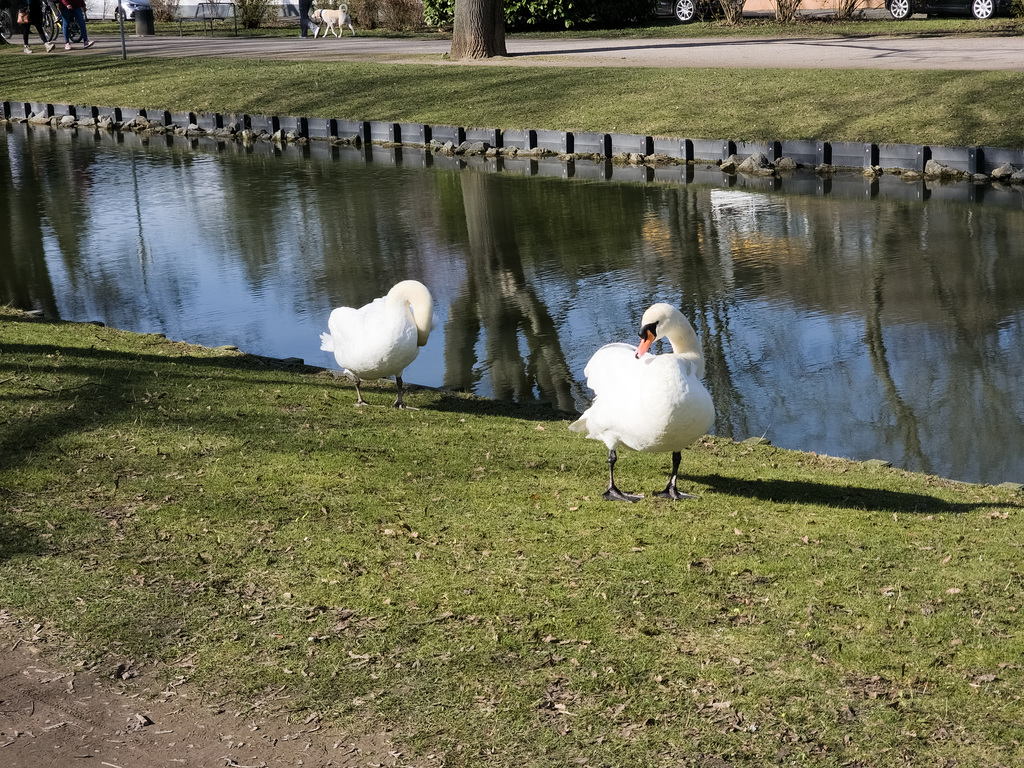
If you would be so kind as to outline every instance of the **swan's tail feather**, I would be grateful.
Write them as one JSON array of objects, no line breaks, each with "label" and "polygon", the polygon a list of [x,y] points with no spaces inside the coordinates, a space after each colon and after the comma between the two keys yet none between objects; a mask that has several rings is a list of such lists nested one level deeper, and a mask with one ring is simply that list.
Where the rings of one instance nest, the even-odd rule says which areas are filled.
[{"label": "swan's tail feather", "polygon": [[334,341],[332,335],[328,333],[322,333],[320,337],[321,339],[321,350],[324,351],[331,352],[335,351]]}]

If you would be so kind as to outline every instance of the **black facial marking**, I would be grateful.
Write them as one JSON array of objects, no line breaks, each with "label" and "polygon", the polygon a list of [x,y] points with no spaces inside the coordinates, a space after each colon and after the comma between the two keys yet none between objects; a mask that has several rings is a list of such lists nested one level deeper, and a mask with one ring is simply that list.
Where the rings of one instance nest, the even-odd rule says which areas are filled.
[{"label": "black facial marking", "polygon": [[657,322],[653,322],[645,325],[640,329],[639,335],[642,339],[646,338],[648,333],[652,334],[652,338],[657,338]]}]

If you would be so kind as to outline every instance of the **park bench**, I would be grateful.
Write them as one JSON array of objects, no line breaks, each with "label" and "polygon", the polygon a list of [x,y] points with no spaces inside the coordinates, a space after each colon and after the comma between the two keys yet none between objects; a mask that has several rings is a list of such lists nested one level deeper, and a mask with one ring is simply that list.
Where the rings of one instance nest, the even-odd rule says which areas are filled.
[{"label": "park bench", "polygon": [[234,2],[201,2],[196,5],[194,16],[178,16],[179,37],[182,33],[183,23],[200,23],[203,27],[204,34],[213,33],[215,22],[224,22],[231,21],[234,35],[237,36],[237,18]]}]

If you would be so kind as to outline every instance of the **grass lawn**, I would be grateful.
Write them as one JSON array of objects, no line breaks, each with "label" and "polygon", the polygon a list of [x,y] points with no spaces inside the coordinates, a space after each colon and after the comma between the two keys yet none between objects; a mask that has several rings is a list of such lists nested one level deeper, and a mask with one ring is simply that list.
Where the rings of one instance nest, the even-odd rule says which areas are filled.
[{"label": "grass lawn", "polygon": [[[37,629],[52,654],[67,664],[114,670],[243,700],[282,689],[335,725],[359,731],[388,724],[413,756],[440,755],[447,766],[698,765],[711,757],[735,765],[1015,765],[1024,760],[1022,498],[1015,489],[975,486],[843,460],[709,437],[685,453],[680,481],[700,499],[675,503],[650,497],[635,505],[603,502],[605,448],[567,430],[569,415],[421,389],[406,398],[418,411],[353,407],[354,388],[328,373],[96,326],[34,320],[0,309],[0,609]],[[663,486],[670,457],[626,453],[617,466],[620,486],[649,492]],[[394,385],[364,388],[370,402],[390,404]]]},{"label": "grass lawn", "polygon": [[[747,141],[813,139],[959,146],[1024,147],[1024,122],[1013,119],[1007,105],[1024,102],[1024,72],[762,69],[755,70],[550,67],[477,67],[367,62],[301,62],[197,58],[168,60],[103,56],[23,56],[18,46],[0,46],[0,64],[5,70],[0,96],[4,100],[153,108],[188,111],[286,115],[486,127],[613,132]],[[1020,34],[1023,21],[1008,18],[980,24],[971,20],[941,19],[895,23],[881,20],[853,22],[806,21],[792,26],[751,20],[734,28],[717,22],[688,25],[667,25],[613,33],[637,36],[802,36]],[[95,32],[117,29],[109,23],[96,25]],[[294,29],[274,29],[265,34],[294,34]]]},{"label": "grass lawn", "polygon": [[[0,629],[14,643],[13,626],[32,627],[56,660],[162,686],[192,685],[214,696],[246,701],[279,690],[336,725],[359,733],[387,725],[413,758],[436,754],[450,766],[1003,765],[1024,764],[1022,495],[1018,489],[976,486],[843,460],[709,437],[685,453],[679,485],[700,498],[678,504],[650,497],[635,505],[604,503],[605,449],[566,429],[571,416],[420,388],[407,398],[419,411],[353,407],[354,389],[329,373],[87,324],[49,323],[0,307]],[[454,124],[729,137],[1024,146],[1024,124],[1007,116],[1024,95],[1024,77],[1017,73],[655,70],[479,68],[384,64],[22,56],[17,45],[0,49],[3,99]],[[626,453],[616,467],[620,487],[649,492],[664,486],[670,457]],[[1019,34],[1019,21],[1001,20],[993,26],[953,21],[883,24],[887,34]],[[769,25],[699,25],[630,31],[634,35],[791,34]],[[876,34],[873,21],[859,26],[797,26],[794,34]],[[363,389],[372,403],[391,403],[393,384]]]}]

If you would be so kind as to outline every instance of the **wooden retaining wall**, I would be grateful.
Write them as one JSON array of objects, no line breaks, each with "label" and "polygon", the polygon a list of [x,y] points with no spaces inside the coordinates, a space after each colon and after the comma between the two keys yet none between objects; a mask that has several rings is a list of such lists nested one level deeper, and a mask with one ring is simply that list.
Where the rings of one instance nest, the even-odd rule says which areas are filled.
[{"label": "wooden retaining wall", "polygon": [[587,154],[610,159],[623,153],[647,156],[657,155],[687,163],[718,163],[735,154],[743,159],[759,151],[773,162],[785,156],[804,166],[830,165],[839,168],[861,169],[875,167],[923,172],[929,159],[968,174],[988,174],[1005,163],[1024,169],[1024,150],[981,146],[967,147],[816,141],[776,141],[754,142],[609,133],[485,128],[282,116],[209,113],[180,113],[163,110],[3,101],[0,105],[3,119],[27,119],[33,115],[109,118],[122,123],[139,116],[170,126],[196,125],[207,131],[230,128],[274,135],[279,130],[307,140],[358,139],[365,143],[423,146],[433,141],[450,142],[457,146],[464,141],[486,142],[490,147],[569,154]]}]

